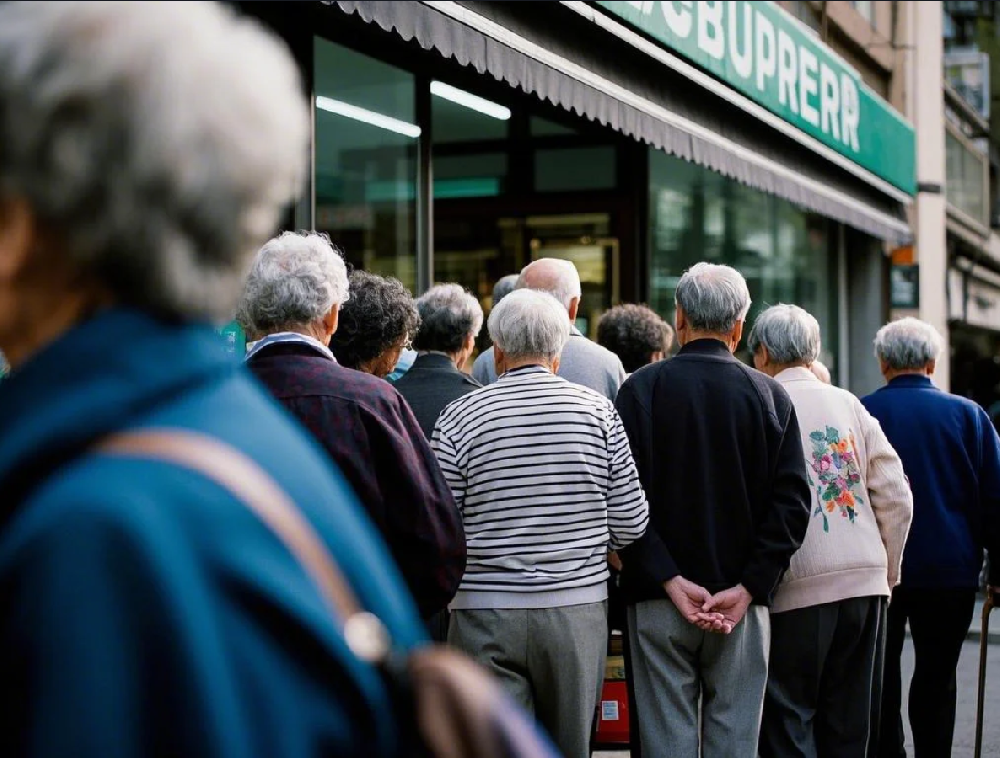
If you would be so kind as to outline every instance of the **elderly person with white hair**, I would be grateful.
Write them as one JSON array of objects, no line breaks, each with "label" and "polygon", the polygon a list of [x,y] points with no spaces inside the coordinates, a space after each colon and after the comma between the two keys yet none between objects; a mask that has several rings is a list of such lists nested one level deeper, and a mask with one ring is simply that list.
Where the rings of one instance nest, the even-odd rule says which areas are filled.
[{"label": "elderly person with white hair", "polygon": [[313,434],[345,477],[382,534],[426,621],[431,623],[453,597],[465,567],[465,540],[460,516],[434,456],[408,404],[389,383],[373,375],[341,366],[327,347],[338,328],[341,308],[351,295],[344,261],[324,234],[286,232],[264,244],[251,266],[237,316],[246,332],[259,338],[247,354],[247,365],[273,396]]},{"label": "elderly person with white hair", "polygon": [[[613,401],[626,374],[621,361],[615,354],[586,338],[574,325],[581,299],[581,285],[579,274],[572,262],[560,259],[544,258],[532,262],[523,268],[516,283],[516,289],[529,289],[548,293],[561,303],[568,315],[569,335],[560,360],[558,375],[574,383],[593,389]],[[478,356],[473,367],[473,377],[483,385],[493,383],[501,372],[495,361],[494,352],[492,347]]]},{"label": "elderly person with white hair", "polygon": [[520,703],[531,709],[567,758],[588,758],[591,725],[603,676],[606,644],[607,550],[621,548],[644,534],[648,510],[621,422],[610,401],[597,393],[556,376],[561,354],[570,332],[565,307],[546,293],[517,289],[492,310],[488,323],[500,376],[497,382],[457,399],[440,415],[432,441],[463,515],[469,547],[467,571],[452,606],[449,642],[480,660]]},{"label": "elderly person with white hair", "polygon": [[376,666],[357,658],[306,571],[249,506],[261,477],[281,488],[342,570],[354,592],[403,652],[424,640],[416,611],[374,528],[320,450],[225,350],[213,326],[229,319],[249,261],[298,191],[305,170],[310,118],[296,64],[279,40],[225,6],[206,3],[0,2],[0,346],[13,368],[0,390],[0,482],[4,515],[0,530],[0,692],[3,702],[0,756],[62,757],[233,756],[400,755],[402,734],[392,711],[390,689]]},{"label": "elderly person with white hair", "polygon": [[431,288],[415,302],[420,319],[420,326],[412,343],[419,354],[409,371],[393,384],[413,410],[423,432],[430,440],[437,418],[450,402],[482,386],[462,370],[475,349],[475,341],[482,327],[484,315],[478,300],[458,284],[440,284]]},{"label": "elderly person with white hair", "polygon": [[1000,442],[986,411],[971,401],[937,389],[930,381],[945,342],[933,325],[910,317],[884,325],[875,336],[875,353],[887,385],[862,400],[899,454],[913,491],[914,517],[903,557],[901,582],[893,594],[888,614],[879,752],[883,757],[904,755],[904,735],[901,712],[902,694],[900,663],[906,625],[910,627],[915,657],[909,700],[909,715],[916,755],[950,755],[956,716],[956,666],[974,611],[985,546],[992,557],[989,582],[995,593],[1000,579],[1000,473]]},{"label": "elderly person with white hair", "polygon": [[622,590],[626,601],[641,745],[644,756],[676,755],[715,758],[755,755],[766,681],[769,644],[769,605],[779,582],[806,533],[810,511],[810,492],[793,403],[781,385],[734,358],[751,300],[746,282],[737,271],[728,267],[701,262],[683,273],[676,290],[676,336],[681,349],[672,360],[651,364],[630,375],[616,400],[650,506],[651,525],[644,538],[622,552]]},{"label": "elderly person with white hair", "polygon": [[791,398],[799,421],[800,441],[812,486],[812,517],[803,545],[793,557],[771,605],[771,654],[759,749],[760,758],[795,756],[864,756],[868,745],[873,690],[877,690],[875,665],[887,600],[899,580],[904,545],[913,513],[913,501],[900,459],[877,422],[853,394],[822,382],[811,370],[822,347],[818,320],[798,306],[781,304],[766,309],[756,320],[747,342],[756,367],[783,386]]}]

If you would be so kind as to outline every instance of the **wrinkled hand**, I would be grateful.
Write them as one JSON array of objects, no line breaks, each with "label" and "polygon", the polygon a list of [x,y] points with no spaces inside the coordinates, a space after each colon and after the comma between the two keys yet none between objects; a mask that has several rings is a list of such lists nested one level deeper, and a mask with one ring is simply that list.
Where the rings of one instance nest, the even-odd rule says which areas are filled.
[{"label": "wrinkled hand", "polygon": [[703,613],[714,612],[722,615],[728,625],[730,632],[743,618],[752,600],[750,593],[740,584],[732,588],[718,593],[705,602],[702,608]]},{"label": "wrinkled hand", "polygon": [[664,588],[674,605],[685,619],[705,631],[712,631],[724,633],[729,633],[732,628],[721,612],[714,612],[704,607],[714,599],[708,590],[679,576],[664,583]]}]

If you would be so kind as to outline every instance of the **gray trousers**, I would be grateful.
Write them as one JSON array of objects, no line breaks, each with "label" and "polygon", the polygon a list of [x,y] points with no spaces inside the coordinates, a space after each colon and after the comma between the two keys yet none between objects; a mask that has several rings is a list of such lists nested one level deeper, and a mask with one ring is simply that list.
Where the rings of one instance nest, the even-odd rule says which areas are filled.
[{"label": "gray trousers", "polygon": [[729,635],[703,631],[686,621],[670,600],[652,600],[630,606],[628,622],[632,654],[632,666],[642,754],[646,758],[750,758],[756,756],[761,714],[768,669],[767,662],[770,643],[768,610],[752,604],[744,618]]},{"label": "gray trousers", "polygon": [[604,674],[607,639],[607,604],[597,603],[546,609],[457,610],[452,612],[448,643],[473,657],[495,676],[517,702],[534,715],[551,736],[565,758],[589,758],[591,731]]},{"label": "gray trousers", "polygon": [[879,636],[879,622],[886,605],[883,597],[861,597],[773,614],[771,620],[773,654],[771,658],[759,748],[760,758],[865,758],[868,751],[873,683],[873,671]]}]

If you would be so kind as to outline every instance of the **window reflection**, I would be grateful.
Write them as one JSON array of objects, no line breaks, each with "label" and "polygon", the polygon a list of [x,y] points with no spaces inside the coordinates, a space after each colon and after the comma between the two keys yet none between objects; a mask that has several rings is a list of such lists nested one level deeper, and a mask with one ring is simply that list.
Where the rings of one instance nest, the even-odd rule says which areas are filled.
[{"label": "window reflection", "polygon": [[834,373],[837,350],[836,315],[836,276],[829,250],[830,235],[827,220],[701,167],[657,151],[650,150],[650,305],[664,317],[673,320],[676,283],[687,268],[701,260],[734,266],[746,277],[753,302],[749,324],[763,308],[781,302],[797,304],[811,312],[820,323],[823,343],[821,359]]},{"label": "window reflection", "polygon": [[413,75],[324,40],[316,39],[314,45],[316,108],[315,169],[316,229],[327,233],[343,249],[349,263],[378,274],[398,277],[411,291],[415,286],[416,262],[416,210],[417,152],[420,129],[416,124]]}]

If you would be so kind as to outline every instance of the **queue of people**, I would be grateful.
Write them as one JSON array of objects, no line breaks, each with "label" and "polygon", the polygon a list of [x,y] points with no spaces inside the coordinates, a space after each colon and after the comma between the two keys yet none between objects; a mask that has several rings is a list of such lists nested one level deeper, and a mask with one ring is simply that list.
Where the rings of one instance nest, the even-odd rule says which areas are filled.
[{"label": "queue of people", "polygon": [[[502,738],[547,731],[566,758],[586,758],[608,636],[609,561],[619,569],[639,741],[645,756],[903,756],[899,659],[907,623],[916,649],[909,712],[918,756],[947,755],[954,733],[956,664],[987,548],[992,588],[1000,582],[1000,441],[982,408],[936,389],[930,379],[941,351],[940,335],[915,318],[889,323],[874,338],[886,387],[860,400],[831,384],[816,360],[821,348],[817,321],[797,306],[775,305],[749,324],[750,292],[739,271],[707,262],[690,267],[677,282],[675,328],[639,305],[612,309],[593,343],[574,326],[581,299],[580,277],[570,262],[541,258],[498,284],[486,325],[493,344],[464,375],[485,315],[475,298],[454,284],[437,285],[416,301],[399,281],[348,268],[326,236],[288,232],[268,239],[302,182],[311,119],[295,63],[273,36],[221,4],[0,3],[0,342],[11,371],[0,389],[0,695],[0,754],[46,758],[116,756],[400,757],[427,752],[418,724],[468,717],[452,734],[496,734],[497,749],[513,758],[549,757],[545,741]],[[470,698],[500,683],[507,696],[482,696],[475,716],[458,708],[445,667],[430,688],[410,687],[421,670],[404,665],[432,639],[447,643]],[[254,342],[241,367],[221,350],[212,325],[235,313]],[[735,357],[745,335],[755,368]]]}]

